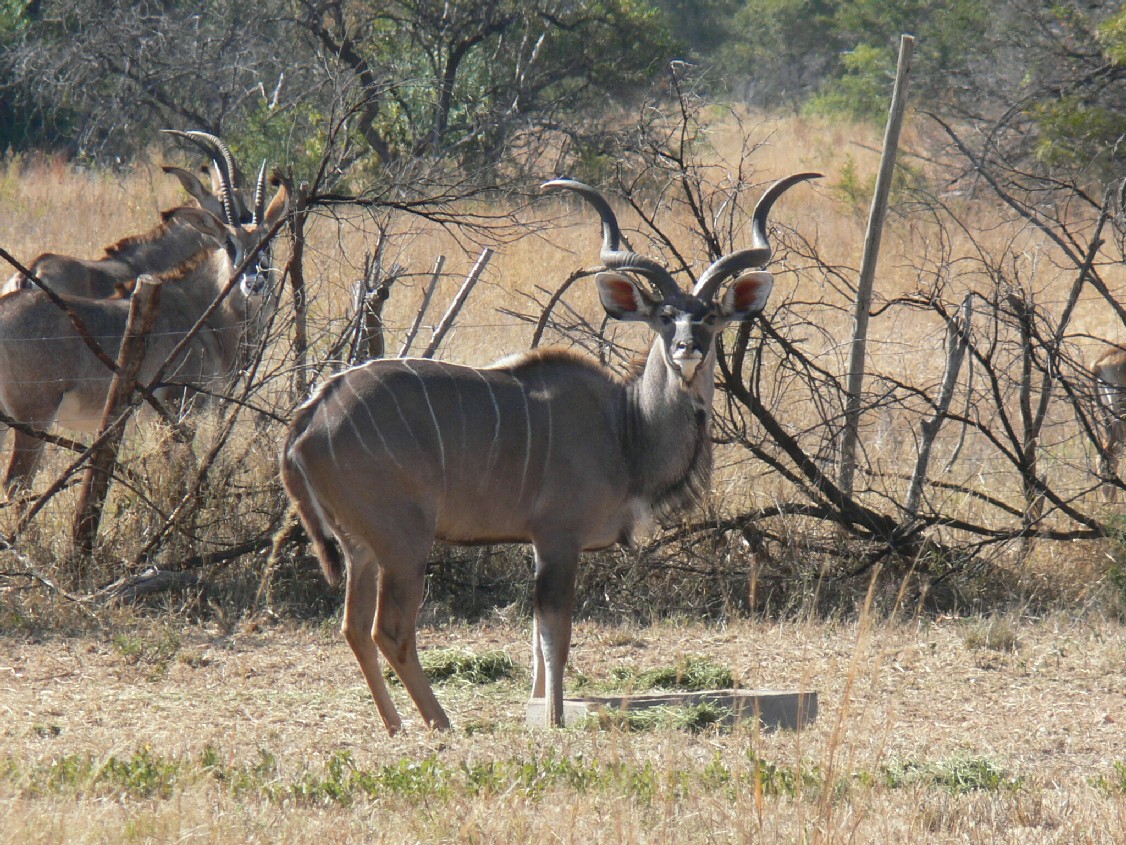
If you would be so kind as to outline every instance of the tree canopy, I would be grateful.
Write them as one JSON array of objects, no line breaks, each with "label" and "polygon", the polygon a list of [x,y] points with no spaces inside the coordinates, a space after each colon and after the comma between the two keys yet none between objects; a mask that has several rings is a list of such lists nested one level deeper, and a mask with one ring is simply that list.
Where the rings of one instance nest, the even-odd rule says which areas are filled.
[{"label": "tree canopy", "polygon": [[347,145],[338,166],[376,168],[419,157],[497,175],[496,165],[537,167],[581,158],[586,141],[611,126],[617,109],[661,84],[672,61],[689,61],[702,70],[713,94],[771,110],[794,109],[882,121],[900,33],[918,37],[912,87],[915,101],[963,123],[996,124],[995,142],[1013,155],[1049,168],[1084,169],[1103,177],[1119,169],[1126,126],[1126,11],[1113,5],[1051,0],[682,0],[287,0],[182,2],[178,0],[0,0],[0,144],[9,149],[58,149],[99,161],[127,160],[167,126],[202,128],[224,135],[240,151],[313,167],[329,138]]}]

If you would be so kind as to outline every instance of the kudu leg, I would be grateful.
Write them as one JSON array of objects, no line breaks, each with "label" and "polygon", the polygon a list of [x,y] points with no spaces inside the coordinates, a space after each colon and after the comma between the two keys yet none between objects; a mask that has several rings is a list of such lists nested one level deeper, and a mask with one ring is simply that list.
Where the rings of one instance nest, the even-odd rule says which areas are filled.
[{"label": "kudu leg", "polygon": [[354,653],[388,733],[393,735],[402,729],[401,719],[392,701],[379,665],[379,652],[373,636],[377,597],[377,568],[375,558],[370,551],[346,547],[345,552],[348,559],[346,598],[341,631]]},{"label": "kudu leg", "polygon": [[424,597],[426,560],[429,552],[429,543],[426,548],[409,551],[402,549],[393,557],[385,558],[380,570],[378,598],[374,637],[384,655],[399,677],[426,724],[432,729],[445,730],[450,728],[450,721],[437,699],[419,661],[417,650],[416,632],[417,618]]},{"label": "kudu leg", "polygon": [[1099,466],[1100,475],[1104,482],[1102,486],[1103,498],[1107,501],[1115,501],[1117,489],[1113,482],[1117,475],[1117,470],[1119,454],[1123,447],[1126,439],[1126,420],[1120,417],[1114,417],[1108,425],[1107,436],[1103,445],[1103,453]]},{"label": "kudu leg", "polygon": [[533,618],[532,639],[532,665],[533,681],[531,697],[537,699],[545,697],[545,665],[542,642],[540,635],[538,614],[534,614]]},{"label": "kudu leg", "polygon": [[11,431],[12,453],[3,480],[3,485],[9,501],[20,491],[28,487],[37,467],[44,448],[44,441],[14,429]]},{"label": "kudu leg", "polygon": [[546,723],[550,726],[563,726],[563,677],[570,647],[578,554],[578,550],[549,548],[536,544],[536,566],[533,596],[534,617],[533,628],[533,650],[536,662],[534,669],[533,694],[540,692],[545,694]]}]

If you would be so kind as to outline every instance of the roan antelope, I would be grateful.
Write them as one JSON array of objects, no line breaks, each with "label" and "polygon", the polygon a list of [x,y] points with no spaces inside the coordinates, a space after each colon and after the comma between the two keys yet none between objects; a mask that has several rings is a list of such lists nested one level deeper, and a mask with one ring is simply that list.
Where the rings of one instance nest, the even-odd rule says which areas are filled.
[{"label": "roan antelope", "polygon": [[[184,222],[174,209],[163,213],[161,222],[149,231],[125,238],[106,248],[101,259],[85,259],[53,253],[43,253],[33,260],[27,269],[53,292],[62,295],[107,298],[114,296],[122,285],[127,284],[142,274],[170,274],[205,248],[215,248],[214,243],[196,227]],[[247,207],[230,151],[221,140],[207,133],[166,130],[199,146],[212,158],[213,188],[209,189],[191,172],[178,167],[164,166],[162,170],[176,177],[201,208],[232,225],[256,224],[263,217],[266,183],[265,168],[260,169],[254,192],[254,205]],[[21,272],[16,272],[0,286],[0,295],[36,285]]]},{"label": "roan antelope", "polygon": [[[77,431],[97,430],[113,374],[86,345],[67,314],[38,289],[21,289],[0,298],[0,411],[14,421],[44,430],[55,424]],[[247,225],[225,223],[201,208],[185,207],[169,212],[171,220],[197,231],[203,242],[197,252],[176,268],[157,277],[163,280],[157,317],[146,341],[146,353],[139,379],[148,384],[158,368],[224,290],[245,257],[258,248],[288,210],[288,190],[282,184],[259,222]],[[277,305],[265,246],[157,385],[149,385],[167,399],[193,389],[206,389],[236,373],[241,364],[244,327],[264,309]],[[125,330],[130,304],[124,293],[110,298],[62,297],[67,307],[75,313],[107,354],[116,358]],[[31,434],[14,429],[12,455],[2,481],[9,497],[31,482],[44,442]],[[9,428],[0,424],[0,448]]]},{"label": "roan antelope", "polygon": [[[1126,347],[1114,347],[1103,353],[1092,366],[1092,372],[1095,379],[1098,402],[1103,411],[1107,435],[1102,445],[1099,473],[1105,481],[1116,477],[1118,457],[1126,440]],[[1106,489],[1108,494],[1114,490],[1108,483]]]},{"label": "roan antelope", "polygon": [[[771,204],[790,186],[819,174],[801,173],[776,182],[759,201],[752,221],[753,247],[720,258],[706,270],[690,294],[681,290],[669,271],[655,261],[621,249],[619,227],[607,201],[594,189],[569,179],[547,182],[545,188],[577,191],[601,214],[603,237],[601,259],[608,269],[595,279],[601,302],[611,318],[644,322],[656,335],[643,370],[624,384],[594,361],[562,351],[535,351],[481,369],[421,359],[377,360],[327,379],[294,416],[280,456],[281,477],[331,584],[347,579],[342,631],[358,661],[387,730],[394,734],[402,725],[378,666],[380,650],[402,681],[428,727],[444,729],[450,724],[420,666],[416,648],[416,619],[423,597],[427,558],[435,537],[456,544],[531,542],[535,548],[532,697],[547,696],[546,722],[560,726],[563,716],[563,673],[569,650],[577,565],[580,552],[633,541],[655,517],[667,516],[697,501],[708,488],[712,463],[710,435],[716,335],[726,323],[744,320],[763,310],[773,276],[762,269],[770,258],[765,225]],[[642,275],[656,286],[655,295],[626,273]],[[734,279],[718,298],[720,284]]]}]

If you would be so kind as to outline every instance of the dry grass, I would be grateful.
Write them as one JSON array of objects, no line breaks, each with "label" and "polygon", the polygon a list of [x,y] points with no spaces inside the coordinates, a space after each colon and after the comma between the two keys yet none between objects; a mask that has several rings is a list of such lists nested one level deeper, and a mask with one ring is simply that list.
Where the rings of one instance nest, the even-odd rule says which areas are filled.
[{"label": "dry grass", "polygon": [[[385,737],[349,650],[331,627],[246,629],[229,635],[166,621],[117,625],[112,635],[8,637],[0,672],[0,704],[5,712],[0,769],[0,826],[12,842],[500,842],[542,840],[569,842],[1121,842],[1126,818],[1126,717],[1121,690],[1126,634],[1121,626],[1060,616],[1037,621],[1012,620],[1019,637],[1015,648],[996,651],[967,646],[968,620],[861,623],[737,622],[720,628],[688,623],[636,628],[580,623],[576,632],[567,688],[579,690],[610,682],[618,667],[665,668],[696,652],[730,668],[745,687],[819,690],[822,710],[815,726],[802,733],[760,734],[746,726],[732,732],[531,730],[522,725],[527,678],[480,686],[454,681],[437,684],[457,728],[444,736],[424,731],[399,688],[393,692],[412,721],[403,735]],[[484,653],[502,649],[523,667],[528,625],[493,622],[468,627],[454,624],[422,631],[423,643]]]}]

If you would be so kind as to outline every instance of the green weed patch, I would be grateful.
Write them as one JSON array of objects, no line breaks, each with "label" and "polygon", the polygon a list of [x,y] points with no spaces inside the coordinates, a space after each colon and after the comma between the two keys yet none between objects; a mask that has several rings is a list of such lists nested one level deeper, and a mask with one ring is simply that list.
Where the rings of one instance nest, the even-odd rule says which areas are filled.
[{"label": "green weed patch", "polygon": [[734,675],[729,668],[716,664],[704,657],[688,656],[682,658],[673,666],[640,671],[626,667],[615,668],[611,673],[614,688],[636,691],[649,690],[668,690],[701,691],[713,689],[728,689],[734,687]]},{"label": "green weed patch", "polygon": [[[421,665],[429,680],[434,683],[455,682],[478,685],[484,685],[506,680],[518,679],[522,672],[505,652],[498,650],[488,651],[478,654],[462,649],[434,649],[421,652],[419,656]],[[399,684],[398,676],[388,667],[384,673],[390,682]]]},{"label": "green weed patch", "polygon": [[884,768],[884,780],[886,785],[895,788],[919,784],[936,786],[952,794],[963,794],[982,791],[989,792],[1014,789],[1020,785],[1020,779],[1010,775],[1001,767],[986,758],[978,757],[954,757],[943,760],[923,763],[910,761],[890,764]]},{"label": "green weed patch", "polygon": [[581,729],[615,729],[633,733],[667,730],[677,730],[697,733],[710,729],[729,730],[732,723],[730,709],[710,702],[701,702],[693,705],[677,706],[659,706],[640,708],[605,709],[587,716],[576,724]]},{"label": "green weed patch", "polygon": [[[210,786],[242,801],[265,801],[275,805],[346,806],[360,801],[393,800],[415,803],[454,801],[468,797],[519,794],[534,801],[557,791],[626,798],[634,801],[679,800],[694,794],[719,791],[738,801],[749,794],[814,800],[828,789],[837,794],[867,789],[920,787],[958,794],[1019,790],[1023,782],[986,758],[960,757],[937,761],[894,763],[878,773],[852,772],[828,782],[818,765],[779,765],[758,757],[753,751],[729,763],[718,753],[704,766],[667,767],[648,762],[590,759],[580,753],[570,757],[549,749],[543,756],[452,763],[438,753],[419,759],[404,758],[368,769],[358,764],[349,751],[337,751],[320,763],[288,772],[271,751],[263,749],[254,761],[230,761],[217,749],[208,746],[198,757],[163,757],[145,745],[126,757],[115,756],[100,761],[88,755],[57,755],[27,766],[11,758],[0,758],[0,780],[25,798],[62,797],[74,799],[170,800],[191,787]],[[1114,774],[1094,785],[1112,794],[1126,793],[1126,763],[1116,763]]]},{"label": "green weed patch", "polygon": [[1116,761],[1113,765],[1113,771],[1107,775],[1101,775],[1093,779],[1092,784],[1102,792],[1113,795],[1126,795],[1126,761]]}]

